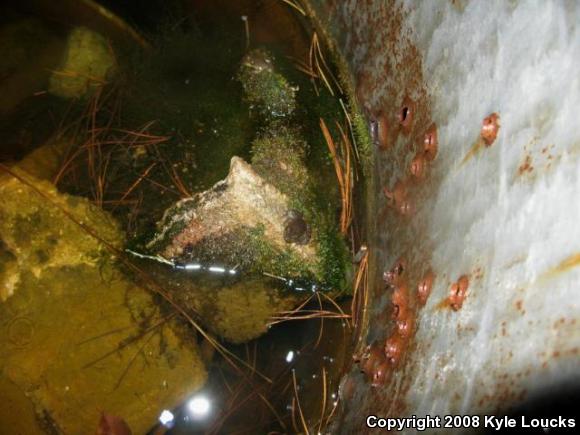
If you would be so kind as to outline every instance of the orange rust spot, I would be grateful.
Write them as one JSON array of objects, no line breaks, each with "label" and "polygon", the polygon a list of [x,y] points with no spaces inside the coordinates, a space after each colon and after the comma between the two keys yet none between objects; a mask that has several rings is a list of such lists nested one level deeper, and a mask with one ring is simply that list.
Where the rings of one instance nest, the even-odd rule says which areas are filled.
[{"label": "orange rust spot", "polygon": [[482,139],[484,143],[487,147],[491,146],[496,139],[500,128],[499,115],[495,112],[484,118],[480,134]]},{"label": "orange rust spot", "polygon": [[467,290],[469,286],[469,279],[467,275],[462,275],[457,282],[452,285],[450,291],[448,299],[449,306],[455,311],[458,311],[462,306],[465,299],[467,295]]},{"label": "orange rust spot", "polygon": [[444,309],[450,307],[450,303],[448,299],[446,298],[438,303],[435,308],[438,310]]},{"label": "orange rust spot", "polygon": [[385,188],[383,190],[384,195],[394,204],[399,204],[405,200],[407,196],[407,187],[405,183],[401,180],[397,180],[394,186],[392,191]]},{"label": "orange rust spot", "polygon": [[532,172],[534,168],[532,164],[532,160],[530,155],[527,155],[523,163],[519,166],[518,171],[518,175],[522,175],[527,172]]},{"label": "orange rust spot", "polygon": [[423,278],[419,283],[417,287],[417,296],[418,300],[421,305],[425,305],[431,292],[435,277],[435,275],[430,268],[426,273]]},{"label": "orange rust spot", "polygon": [[438,151],[438,140],[437,127],[435,123],[432,123],[424,134],[423,141],[423,151],[425,156],[428,161],[432,161],[436,158]]},{"label": "orange rust spot", "polygon": [[521,300],[519,300],[515,302],[515,306],[517,310],[522,311],[523,303],[523,301]]}]

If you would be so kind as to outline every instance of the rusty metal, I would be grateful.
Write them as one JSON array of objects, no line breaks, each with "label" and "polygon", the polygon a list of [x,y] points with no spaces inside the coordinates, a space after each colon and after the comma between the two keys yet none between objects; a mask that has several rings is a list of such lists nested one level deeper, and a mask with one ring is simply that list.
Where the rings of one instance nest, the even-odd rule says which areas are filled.
[{"label": "rusty metal", "polygon": [[[580,85],[576,74],[580,67],[580,8],[571,2],[413,2],[374,0],[312,0],[308,7],[345,63],[375,146],[372,162],[374,176],[368,205],[371,296],[367,308],[367,323],[356,349],[359,363],[352,365],[342,381],[341,404],[333,426],[337,433],[365,433],[364,418],[370,414],[385,417],[499,413],[564,384],[580,386],[580,314],[578,284],[580,277],[580,151],[576,109],[580,104]],[[414,336],[403,348],[392,347],[403,338],[396,321],[408,303],[415,323]],[[389,356],[404,351],[400,361],[391,365],[388,377],[376,350],[387,342]],[[387,273],[398,258],[405,258],[406,266],[402,280]],[[430,292],[426,298],[425,276],[429,276]],[[409,289],[409,302],[402,298],[404,287]]]}]

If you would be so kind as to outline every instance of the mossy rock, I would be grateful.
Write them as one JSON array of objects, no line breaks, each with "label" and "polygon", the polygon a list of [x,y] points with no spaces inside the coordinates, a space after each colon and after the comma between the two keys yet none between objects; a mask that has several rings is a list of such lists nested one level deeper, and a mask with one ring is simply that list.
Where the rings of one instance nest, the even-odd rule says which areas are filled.
[{"label": "mossy rock", "polygon": [[263,49],[257,49],[249,52],[243,59],[237,77],[242,84],[246,101],[251,107],[256,109],[259,114],[268,120],[279,118],[284,118],[290,116],[296,108],[296,96],[297,88],[291,85],[285,77],[274,70],[274,61],[272,55]]},{"label": "mossy rock", "polygon": [[271,123],[265,131],[261,132],[252,145],[252,166],[258,174],[296,202],[304,200],[304,196],[311,196],[310,190],[312,186],[310,176],[304,163],[308,146],[297,130],[287,126],[282,123]]},{"label": "mossy rock", "polygon": [[69,36],[64,60],[56,72],[55,70],[49,80],[49,93],[65,98],[81,98],[96,88],[103,85],[112,75],[115,69],[115,59],[111,47],[105,38],[99,34],[85,27],[72,28]]}]

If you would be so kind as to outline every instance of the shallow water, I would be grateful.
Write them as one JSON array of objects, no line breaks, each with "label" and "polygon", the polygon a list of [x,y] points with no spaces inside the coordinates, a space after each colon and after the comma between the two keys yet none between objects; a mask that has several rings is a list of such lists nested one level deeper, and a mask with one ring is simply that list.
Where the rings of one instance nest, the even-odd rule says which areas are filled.
[{"label": "shallow water", "polygon": [[[339,131],[329,120],[344,118],[338,99],[329,94],[320,80],[314,83],[295,67],[296,59],[307,59],[312,27],[288,6],[274,0],[262,2],[185,2],[185,5],[137,7],[130,2],[116,10],[152,41],[150,50],[137,50],[130,44],[114,43],[116,76],[89,96],[68,101],[45,92],[49,80],[46,66],[30,65],[45,72],[35,83],[20,81],[25,97],[0,115],[0,130],[9,140],[3,143],[0,155],[4,164],[26,158],[19,165],[36,178],[54,181],[60,192],[73,195],[61,198],[49,186],[17,171],[12,182],[2,180],[3,196],[23,190],[40,202],[31,209],[19,208],[18,202],[1,211],[8,224],[0,234],[7,238],[0,246],[0,276],[18,276],[14,289],[23,291],[3,294],[5,357],[0,368],[3,377],[33,396],[33,403],[44,410],[37,429],[49,433],[74,433],[80,428],[96,428],[95,409],[101,402],[120,409],[127,400],[134,401],[140,416],[172,411],[174,422],[153,427],[149,433],[218,433],[284,431],[302,431],[303,422],[323,428],[336,403],[339,377],[349,352],[351,330],[347,319],[295,320],[271,325],[264,336],[236,346],[225,342],[225,356],[208,344],[217,336],[242,327],[223,319],[220,295],[254,278],[226,281],[207,275],[199,280],[170,265],[121,254],[124,244],[141,253],[166,208],[178,200],[208,188],[227,175],[231,155],[249,159],[252,139],[265,128],[243,101],[240,84],[233,78],[248,47],[268,47],[276,56],[276,66],[298,90],[296,120],[309,146],[306,167],[315,175],[316,201],[332,215],[341,210],[335,172],[319,126],[319,117],[326,117],[333,135]],[[268,320],[268,297],[258,293],[227,301],[246,316]],[[207,326],[208,338],[191,327],[182,314],[202,313],[220,326]],[[211,403],[209,415],[197,418],[190,408],[193,393],[203,385],[194,397],[204,396]],[[338,310],[326,295],[314,294],[303,310]],[[52,23],[56,50],[62,49],[71,23]],[[133,415],[119,415],[135,428],[152,427]],[[280,307],[292,308],[304,295],[283,296]],[[61,410],[78,399],[74,424]],[[160,376],[160,393],[152,394],[146,385],[154,376]],[[62,253],[76,246],[80,260],[74,263]],[[38,383],[49,382],[41,388],[22,380],[36,373]],[[106,210],[116,221],[105,224],[99,210]],[[22,399],[3,389],[13,407]],[[96,237],[98,244],[85,249],[82,241]],[[169,295],[184,311],[177,311],[164,299]],[[23,359],[30,361],[28,369],[13,369]],[[30,15],[13,13],[14,22],[29,19]],[[339,308],[349,311],[350,299],[342,298]],[[44,364],[45,358],[61,360],[60,365]],[[187,377],[187,365],[201,367]],[[16,424],[3,414],[0,424]],[[42,299],[34,293],[40,289],[45,292]],[[98,409],[115,415],[115,409]]]}]

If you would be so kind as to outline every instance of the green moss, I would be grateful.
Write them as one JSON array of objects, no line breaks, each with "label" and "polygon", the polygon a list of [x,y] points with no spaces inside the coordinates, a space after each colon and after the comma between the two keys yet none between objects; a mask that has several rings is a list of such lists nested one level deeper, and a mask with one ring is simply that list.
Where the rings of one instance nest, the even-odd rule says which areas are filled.
[{"label": "green moss", "polygon": [[370,136],[367,122],[359,107],[355,105],[351,105],[349,110],[351,115],[353,132],[358,152],[360,166],[367,181],[372,175],[372,158],[373,144]]},{"label": "green moss", "polygon": [[344,240],[336,229],[330,229],[320,234],[319,239],[319,247],[318,251],[319,263],[319,267],[324,276],[323,281],[334,290],[339,291],[349,291],[348,283],[346,279],[348,267],[350,267],[349,256]]},{"label": "green moss", "polygon": [[252,144],[252,166],[257,173],[283,193],[294,199],[308,195],[311,188],[311,178],[304,163],[307,145],[296,130],[279,123],[273,123],[262,133],[258,137]]},{"label": "green moss", "polygon": [[307,263],[295,253],[289,249],[280,249],[267,242],[264,233],[264,227],[253,228],[249,233],[249,238],[248,242],[251,247],[257,260],[261,266],[260,273],[265,272],[278,276],[291,277],[316,277],[316,272],[315,265]]},{"label": "green moss", "polygon": [[273,59],[271,54],[262,49],[258,49],[250,52],[244,57],[239,71],[237,77],[241,83],[244,91],[244,99],[251,107],[256,109],[267,121],[290,116],[296,110],[296,92],[297,88],[293,87],[283,75],[275,71],[273,67]]}]

